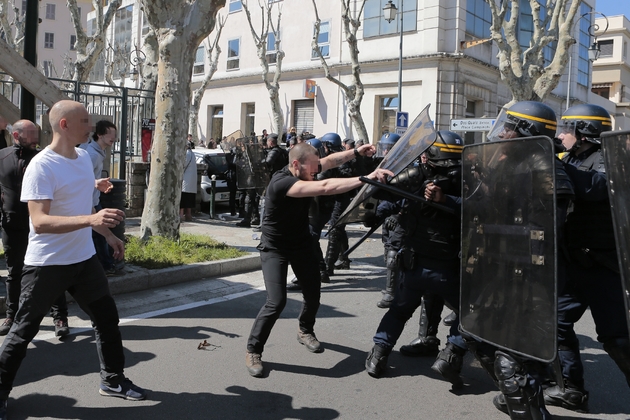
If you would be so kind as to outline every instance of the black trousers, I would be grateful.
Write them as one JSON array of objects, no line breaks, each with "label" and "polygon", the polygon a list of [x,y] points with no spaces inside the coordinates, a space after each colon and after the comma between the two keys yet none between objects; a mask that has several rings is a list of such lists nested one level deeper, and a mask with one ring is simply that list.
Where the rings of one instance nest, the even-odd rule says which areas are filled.
[{"label": "black trousers", "polygon": [[303,301],[299,318],[299,329],[306,333],[313,333],[316,316],[320,303],[320,296],[321,282],[318,267],[318,261],[314,256],[311,248],[292,250],[270,250],[262,248],[260,254],[265,285],[267,292],[267,299],[265,304],[261,309],[254,322],[247,344],[247,351],[255,353],[261,353],[275,323],[284,309],[287,299],[287,277],[288,265],[290,264],[302,288]]},{"label": "black trousers", "polygon": [[[6,265],[8,272],[8,276],[5,282],[7,294],[6,307],[7,305],[6,317],[14,319],[18,306],[22,283],[22,272],[28,243],[29,229],[12,229],[5,226],[2,231],[2,241],[5,252]],[[50,313],[54,320],[67,320],[68,314],[68,309],[64,291],[59,295],[50,308]]]},{"label": "black trousers", "polygon": [[91,319],[95,334],[97,350],[100,362],[101,379],[104,384],[116,388],[123,380],[124,355],[121,336],[118,325],[119,319],[115,303],[109,292],[108,282],[98,258],[94,255],[90,259],[76,264],[38,267],[24,266],[19,308],[16,314],[13,325],[0,348],[0,400],[6,400],[12,388],[15,377],[27,350],[28,345],[38,332],[42,319],[57,296],[67,290],[73,295],[76,301]]}]

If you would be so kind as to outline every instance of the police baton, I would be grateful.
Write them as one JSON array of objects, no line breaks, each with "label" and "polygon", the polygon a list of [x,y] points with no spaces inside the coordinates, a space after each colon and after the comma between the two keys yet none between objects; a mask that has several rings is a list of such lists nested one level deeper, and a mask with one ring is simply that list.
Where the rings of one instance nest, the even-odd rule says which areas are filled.
[{"label": "police baton", "polygon": [[405,198],[424,203],[428,205],[441,210],[447,212],[451,214],[455,214],[455,210],[447,206],[431,201],[427,200],[423,197],[414,194],[390,185],[384,184],[379,182],[362,176],[363,177],[359,177],[360,181],[371,185],[393,194],[401,196]]}]

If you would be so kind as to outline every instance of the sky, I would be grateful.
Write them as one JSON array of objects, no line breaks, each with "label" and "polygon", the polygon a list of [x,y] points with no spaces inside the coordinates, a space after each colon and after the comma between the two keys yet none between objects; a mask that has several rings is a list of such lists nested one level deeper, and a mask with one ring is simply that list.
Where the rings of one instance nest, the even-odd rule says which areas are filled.
[{"label": "sky", "polygon": [[596,5],[595,10],[607,16],[613,16],[623,14],[630,20],[630,0],[596,0]]}]

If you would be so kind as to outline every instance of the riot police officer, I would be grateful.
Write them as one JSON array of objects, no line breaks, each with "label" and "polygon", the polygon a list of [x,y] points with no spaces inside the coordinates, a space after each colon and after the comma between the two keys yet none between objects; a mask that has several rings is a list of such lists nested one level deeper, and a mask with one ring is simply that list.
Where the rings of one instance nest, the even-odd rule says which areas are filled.
[{"label": "riot police officer", "polygon": [[569,108],[562,116],[562,125],[559,137],[568,152],[563,158],[564,166],[574,185],[576,195],[572,210],[567,217],[565,251],[559,258],[566,264],[565,277],[559,286],[558,313],[558,354],[564,381],[564,390],[558,385],[545,390],[545,400],[547,404],[561,406],[572,410],[587,411],[589,393],[584,388],[583,367],[579,352],[579,342],[573,327],[589,306],[596,326],[598,340],[623,373],[630,386],[630,344],[616,250],[613,225],[608,194],[606,177],[600,139],[601,133],[612,130],[612,121],[608,112],[602,107],[591,104],[581,104]]},{"label": "riot police officer", "polygon": [[[479,163],[469,163],[476,155],[465,151],[466,169],[464,173],[463,226],[468,243],[462,251],[462,288],[460,321],[465,332],[474,330],[477,338],[466,337],[469,348],[494,380],[501,392],[493,400],[496,407],[514,419],[544,420],[552,418],[545,406],[541,382],[548,365],[541,360],[553,360],[556,340],[553,322],[555,303],[554,247],[546,245],[545,240],[556,232],[561,235],[568,204],[573,195],[572,185],[561,164],[553,155],[553,146],[543,138],[532,139],[532,143],[518,139],[540,136],[555,137],[557,124],[555,111],[543,103],[524,100],[513,105],[499,117],[489,136],[490,148],[477,156]],[[550,206],[556,204],[556,218],[550,217]],[[515,140],[493,144],[493,140]],[[501,350],[491,343],[501,343]]]},{"label": "riot police officer", "polygon": [[[410,167],[393,179],[391,184],[413,192],[431,201],[442,203],[445,207],[437,208],[428,204],[405,199],[393,237],[400,237],[402,247],[397,256],[400,261],[399,284],[393,302],[381,321],[373,338],[374,345],[365,362],[366,371],[373,377],[380,377],[386,369],[388,357],[403,329],[406,322],[420,305],[422,296],[428,293],[434,293],[442,297],[452,308],[457,308],[459,301],[460,193],[459,181],[461,172],[453,169],[458,165],[463,146],[463,142],[459,136],[450,132],[438,132],[437,139],[433,146],[435,160],[433,165]],[[452,325],[447,346],[449,353],[465,353],[466,346],[458,331],[457,325]],[[461,382],[457,373],[457,378],[449,376],[455,385]],[[448,159],[442,159],[443,153],[449,155]]]}]

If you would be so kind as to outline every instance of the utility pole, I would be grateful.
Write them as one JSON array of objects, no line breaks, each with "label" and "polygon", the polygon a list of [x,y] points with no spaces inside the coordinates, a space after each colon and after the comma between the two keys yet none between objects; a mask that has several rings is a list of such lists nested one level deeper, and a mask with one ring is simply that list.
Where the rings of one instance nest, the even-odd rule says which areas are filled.
[{"label": "utility pole", "polygon": [[[39,21],[39,0],[26,0],[26,9],[24,45],[24,58],[32,65],[37,68],[37,36]],[[21,118],[35,122],[36,115],[35,110],[35,96],[22,85],[21,90]]]}]

